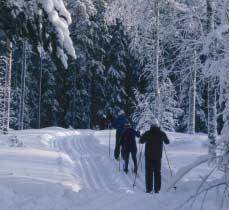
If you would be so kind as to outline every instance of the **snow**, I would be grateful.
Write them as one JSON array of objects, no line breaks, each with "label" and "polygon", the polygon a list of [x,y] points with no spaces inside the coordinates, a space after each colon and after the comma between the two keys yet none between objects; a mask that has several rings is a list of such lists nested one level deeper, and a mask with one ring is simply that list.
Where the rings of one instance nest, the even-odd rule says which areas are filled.
[{"label": "snow", "polygon": [[68,55],[73,56],[71,57],[76,58],[76,56],[72,41],[70,37],[70,33],[68,29],[68,27],[71,23],[72,22],[70,14],[66,9],[62,0],[39,0],[39,4],[40,3],[47,14],[50,22],[53,24],[56,29],[57,36],[61,47],[58,47],[57,52],[58,57],[60,58],[66,69],[68,65],[67,62],[68,58],[64,51],[65,50],[66,50]]},{"label": "snow", "polygon": [[195,162],[189,165],[184,167],[184,168],[179,169],[179,170],[175,175],[171,181],[171,182],[168,186],[168,190],[169,190],[174,187],[175,187],[178,181],[194,168],[208,161],[209,160],[209,156],[208,155],[204,155],[200,157],[199,157]]},{"label": "snow", "polygon": [[[73,46],[73,43],[70,37],[70,33],[68,28],[72,21],[70,13],[67,10],[64,4],[64,0],[36,0],[26,1],[22,0],[18,1],[13,1],[11,0],[7,3],[12,7],[18,8],[14,11],[15,18],[19,15],[19,11],[24,11],[28,19],[32,19],[34,17],[30,17],[30,16],[35,14],[39,16],[43,16],[48,19],[49,23],[50,22],[54,29],[54,33],[56,34],[57,40],[57,56],[61,61],[66,69],[68,65],[68,55],[76,59],[76,55],[75,50]],[[49,47],[52,48],[52,46]],[[42,8],[43,10],[40,9]],[[33,11],[32,13],[30,12]]]},{"label": "snow", "polygon": [[[182,179],[176,186],[178,187],[176,191],[172,189],[166,193],[167,186],[172,182],[166,160],[163,158],[162,180],[163,186],[160,195],[143,193],[145,189],[144,180],[144,160],[140,167],[135,189],[132,187],[134,178],[134,174],[125,174],[119,171],[119,163],[113,159],[113,151],[115,140],[115,131],[104,130],[106,131],[81,130],[66,129],[54,127],[38,130],[10,131],[9,136],[0,136],[0,210],[46,210],[71,210],[75,209],[86,210],[108,210],[122,210],[126,209],[139,210],[150,210],[153,206],[155,210],[174,210],[193,194],[201,180],[200,176],[213,169],[206,164],[203,164],[189,173],[187,177]],[[167,133],[172,143],[166,147],[168,155],[173,172],[177,172],[181,170],[198,158],[207,154],[206,136],[201,134],[190,135],[175,133]],[[216,210],[220,204],[217,200],[214,190],[205,201],[205,208],[209,210]],[[200,209],[201,199],[197,199],[193,209]],[[109,134],[111,134],[111,157],[109,157]],[[224,210],[228,208],[229,204],[226,200]],[[12,141],[12,136],[16,136],[18,141]],[[220,174],[217,173],[212,176],[218,178]]]},{"label": "snow", "polygon": [[174,0],[168,0],[169,3],[176,9],[182,12],[187,12],[185,13],[190,12],[189,7],[188,9],[187,5],[180,3]]}]

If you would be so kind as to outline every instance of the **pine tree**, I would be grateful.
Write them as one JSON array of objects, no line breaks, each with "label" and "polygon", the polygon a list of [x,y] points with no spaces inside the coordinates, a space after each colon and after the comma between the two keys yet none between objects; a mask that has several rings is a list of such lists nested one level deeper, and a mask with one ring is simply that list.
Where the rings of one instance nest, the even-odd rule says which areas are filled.
[{"label": "pine tree", "polygon": [[[36,50],[39,52],[41,46],[43,46],[46,51],[49,51],[53,58],[58,64],[62,64],[67,68],[67,54],[75,58],[75,52],[69,34],[68,27],[71,23],[71,19],[70,15],[66,9],[62,0],[58,1],[49,0],[45,1],[33,0],[21,1],[19,4],[17,1],[5,0],[1,0],[0,5],[0,12],[1,16],[0,21],[0,29],[6,32],[8,38],[12,39],[16,37],[16,36],[21,37],[28,38],[31,42]],[[56,14],[55,18],[52,17]]]},{"label": "pine tree", "polygon": [[109,113],[115,116],[120,109],[125,109],[126,102],[127,102],[125,97],[127,94],[125,90],[125,77],[127,73],[126,59],[128,58],[128,47],[127,38],[125,34],[123,26],[120,20],[117,19],[114,25],[109,26],[110,34],[112,37],[109,43],[109,48],[107,49],[105,65],[106,65],[106,72],[105,70],[106,81],[105,85],[106,89],[105,102],[105,107],[104,112]]}]

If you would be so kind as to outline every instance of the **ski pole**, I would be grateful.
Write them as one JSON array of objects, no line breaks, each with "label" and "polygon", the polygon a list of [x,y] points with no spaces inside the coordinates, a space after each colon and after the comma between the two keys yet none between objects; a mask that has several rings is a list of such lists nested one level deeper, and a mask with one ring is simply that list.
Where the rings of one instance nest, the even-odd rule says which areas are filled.
[{"label": "ski pole", "polygon": [[137,171],[135,175],[133,186],[133,189],[136,185],[137,174],[139,166],[139,165],[141,161],[142,152],[144,144],[143,146],[143,143],[140,151],[140,153],[139,160],[137,166]]},{"label": "ski pole", "polygon": [[120,158],[121,159],[119,156],[119,173],[120,171],[120,163],[121,165],[120,161],[121,162]]},{"label": "ski pole", "polygon": [[[169,168],[171,177],[173,177],[172,171],[168,157],[166,149],[163,143],[163,146],[165,154]],[[175,191],[177,187],[175,185],[174,187]]]},{"label": "ski pole", "polygon": [[110,156],[110,146],[111,134],[111,128],[109,131],[109,158]]},{"label": "ski pole", "polygon": [[[141,173],[143,169],[142,160],[142,159],[140,159],[141,169]],[[139,142],[139,144],[140,144],[140,143]],[[142,146],[143,148],[143,145]]]}]

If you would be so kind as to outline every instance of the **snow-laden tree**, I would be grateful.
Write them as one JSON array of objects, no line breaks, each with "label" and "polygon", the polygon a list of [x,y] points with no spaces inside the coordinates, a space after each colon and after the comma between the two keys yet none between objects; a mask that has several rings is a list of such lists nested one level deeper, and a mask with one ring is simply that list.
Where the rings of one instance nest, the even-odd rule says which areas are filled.
[{"label": "snow-laden tree", "polygon": [[28,85],[28,73],[27,71],[29,66],[31,65],[30,60],[31,46],[27,44],[27,40],[16,40],[13,50],[13,57],[12,70],[13,68],[12,75],[11,96],[11,115],[10,113],[11,118],[10,127],[14,128],[15,129],[21,129],[28,128],[29,126],[30,121],[28,101],[28,93]]},{"label": "snow-laden tree", "polygon": [[5,78],[8,66],[8,60],[7,56],[0,56],[0,131],[2,132],[5,128],[5,119],[6,115],[5,108],[5,82],[6,84]]},{"label": "snow-laden tree", "polygon": [[[19,37],[28,39],[36,51],[41,53],[43,48],[50,53],[58,66],[63,66],[67,68],[68,55],[74,58],[76,57],[68,27],[71,23],[71,18],[69,13],[66,9],[62,0],[15,0],[17,1],[9,0],[0,0],[0,31],[2,35],[4,31],[5,37],[1,36],[1,41],[6,43],[5,46],[5,51],[2,55],[8,58],[5,81],[4,102],[4,110],[0,112],[5,112],[3,120],[4,128],[5,132],[7,132],[9,128],[10,108],[11,80],[12,58],[12,41]],[[20,120],[22,125],[24,106],[24,97],[22,93],[21,103]],[[23,84],[22,90],[25,89]],[[25,72],[25,67],[22,72]],[[25,78],[23,75],[23,81]]]},{"label": "snow-laden tree", "polygon": [[124,82],[128,67],[127,66],[127,59],[129,55],[128,50],[128,43],[127,36],[125,33],[123,25],[121,21],[117,19],[114,25],[109,26],[109,32],[113,38],[110,39],[109,46],[111,46],[107,49],[106,62],[106,72],[105,70],[106,81],[105,88],[106,86],[105,107],[105,113],[109,113],[113,115],[113,116],[117,115],[118,110],[125,109],[126,102],[125,80]]},{"label": "snow-laden tree", "polygon": [[[226,60],[224,61],[224,65],[226,65],[226,71],[222,72],[221,73],[221,86],[222,84],[224,91],[225,89],[224,99],[225,97],[225,107],[223,117],[224,122],[224,126],[222,130],[222,134],[220,139],[218,143],[217,141],[217,151],[216,153],[217,163],[219,170],[223,171],[225,176],[223,177],[225,181],[225,189],[229,190],[228,189],[229,183],[229,178],[228,180],[229,174],[229,141],[228,137],[229,133],[229,68],[228,63],[229,65],[229,60],[227,56],[225,56]],[[227,43],[227,47],[229,38],[228,36]],[[226,55],[228,55],[229,55],[227,51]]]},{"label": "snow-laden tree", "polygon": [[[209,74],[208,79],[208,136],[211,144],[215,145],[217,134],[217,124],[216,111],[217,113],[216,106],[216,79],[215,74]],[[207,35],[209,39],[209,34],[213,33],[215,28],[214,13],[214,0],[206,0],[207,12]],[[207,59],[207,63],[208,67],[210,70],[210,72],[213,71],[214,65],[212,65],[215,56],[213,55],[215,46],[215,42],[213,39],[213,42],[208,46]]]},{"label": "snow-laden tree", "polygon": [[40,124],[40,126],[44,127],[51,126],[49,125],[57,126],[58,124],[58,113],[60,110],[60,105],[58,100],[57,99],[57,85],[58,87],[57,81],[57,77],[58,71],[52,60],[49,55],[48,56],[47,53],[43,55],[42,64],[42,70],[41,87],[41,91],[39,91],[41,94],[40,115],[41,119]]},{"label": "snow-laden tree", "polygon": [[143,74],[146,79],[148,86],[147,94],[146,99],[149,100],[148,94],[152,93],[151,100],[152,101],[148,101],[151,110],[153,104],[154,104],[153,113],[154,117],[161,121],[162,117],[163,95],[161,95],[161,91],[163,78],[163,69],[169,69],[164,67],[165,63],[164,62],[165,59],[162,56],[164,52],[163,45],[163,40],[170,31],[166,29],[165,24],[166,22],[168,25],[169,16],[166,20],[166,15],[171,15],[171,8],[174,8],[178,10],[187,11],[185,6],[172,1],[157,1],[159,0],[151,1],[135,1],[127,0],[125,1],[114,1],[111,5],[110,9],[107,16],[108,21],[112,21],[112,17],[118,17],[125,23],[126,29],[131,35],[132,41],[131,46],[131,50],[141,61],[144,65]]},{"label": "snow-laden tree", "polygon": [[[159,77],[158,73],[159,63],[159,25],[158,1],[152,1],[150,2],[142,1],[140,6],[139,1],[133,1],[129,2],[125,1],[121,2],[117,1],[112,4],[108,13],[108,21],[112,21],[111,17],[117,17],[123,20],[128,32],[132,35],[132,44],[131,49],[135,54],[140,56],[140,58],[145,64],[144,72],[148,73],[148,79],[151,74],[150,80],[152,80],[149,85],[155,87],[151,90],[156,95],[157,92],[157,97],[146,96],[144,100],[149,100],[150,97],[152,100],[161,98],[160,97],[159,85],[158,81]],[[156,111],[156,107],[158,108],[161,106],[156,106],[156,102],[150,101],[150,107],[153,103],[155,106],[153,111],[158,113],[153,114],[154,117],[158,118],[159,111]],[[140,95],[135,95],[139,102],[144,98]],[[141,102],[138,109],[141,109],[141,104],[146,102]],[[157,41],[154,45],[155,38],[156,37]],[[142,113],[138,115],[145,115],[139,110]],[[155,54],[154,49],[157,49]],[[156,20],[155,22],[155,17],[158,17]],[[148,109],[152,111],[151,107]],[[116,11],[122,11],[119,13]],[[145,28],[146,24],[148,28]],[[160,100],[155,100],[158,102]],[[136,121],[136,116],[134,118]],[[156,31],[153,29],[156,28]],[[156,8],[154,11],[154,7]],[[148,116],[148,110],[147,113]]]},{"label": "snow-laden tree", "polygon": [[[116,115],[120,108],[124,109],[130,113],[133,102],[132,84],[136,85],[137,82],[133,82],[133,80],[137,81],[134,71],[139,67],[133,67],[135,61],[129,52],[129,42],[128,35],[124,32],[124,28],[122,22],[117,20],[112,25],[108,25],[105,20],[106,2],[101,0],[95,1],[81,0],[79,1],[69,1],[70,11],[72,13],[73,21],[71,28],[73,42],[78,56],[76,60],[71,62],[67,74],[67,81],[66,102],[65,122],[74,127],[94,127],[103,115],[111,114]],[[124,92],[128,90],[129,96]]]},{"label": "snow-laden tree", "polygon": [[5,134],[7,134],[9,129],[10,119],[10,103],[11,91],[11,87],[12,59],[12,45],[9,39],[5,39],[5,33],[0,32],[0,37],[1,41],[0,44],[1,48],[0,52],[1,62],[0,60],[1,66],[1,74],[0,76],[2,92],[1,99],[1,107],[0,111],[2,115],[1,118],[2,124],[0,129]]},{"label": "snow-laden tree", "polygon": [[146,94],[148,93],[143,94],[141,93],[137,90],[135,90],[136,102],[135,106],[135,110],[132,116],[132,119],[133,121],[136,125],[136,129],[138,130],[142,130],[144,131],[149,129],[152,122],[155,119],[153,107],[154,107],[154,104],[152,104],[151,94]]},{"label": "snow-laden tree", "polygon": [[92,54],[95,48],[95,40],[94,35],[98,37],[94,31],[95,25],[97,28],[97,24],[90,19],[98,13],[92,1],[88,0],[80,0],[78,1],[69,1],[69,6],[71,6],[70,12],[73,14],[73,22],[71,26],[71,29],[74,46],[77,52],[78,52],[78,56],[76,60],[71,62],[69,67],[69,71],[66,76],[67,76],[68,84],[66,84],[66,96],[67,98],[65,106],[66,111],[64,119],[68,125],[81,128],[85,127],[89,128],[91,124],[90,117],[90,105],[91,101],[90,94],[90,89],[92,74],[92,70],[89,64],[96,63],[95,58]]},{"label": "snow-laden tree", "polygon": [[[176,130],[179,124],[179,118],[182,114],[183,110],[179,108],[179,104],[178,103],[175,89],[170,79],[169,78],[165,78],[161,84],[161,89],[160,87],[161,95],[162,95],[160,108],[161,112],[160,117],[161,117],[160,122],[160,126],[164,129],[168,131],[172,131]],[[154,98],[156,96],[151,92],[153,91],[147,91],[143,94],[138,91],[135,92],[136,98],[135,111],[132,117],[134,122],[137,126],[137,129],[140,129],[145,130],[149,128],[151,124],[155,119],[155,108],[156,106]]]},{"label": "snow-laden tree", "polygon": [[26,78],[27,62],[27,40],[24,39],[23,41],[22,58],[21,75],[21,90],[20,105],[19,114],[20,112],[19,119],[19,127],[22,131],[24,128],[24,117],[25,101],[25,91],[26,87],[25,86]]},{"label": "snow-laden tree", "polygon": [[12,40],[17,36],[28,38],[33,44],[38,51],[40,51],[40,47],[44,47],[45,50],[50,52],[55,60],[59,62],[59,59],[66,68],[67,66],[68,55],[75,57],[75,50],[74,50],[68,27],[71,23],[71,17],[69,13],[66,9],[64,5],[63,0],[1,0],[0,3],[0,29],[4,31],[11,40]]},{"label": "snow-laden tree", "polygon": [[[196,106],[188,107],[188,103],[184,104],[180,103],[181,106],[185,106],[184,117],[181,119],[188,119],[179,123],[184,125],[186,128],[191,127],[194,131],[195,123],[193,122],[201,120],[203,125],[205,124],[205,114],[203,109],[202,90],[203,89],[197,90],[196,99],[190,100],[193,95],[194,91],[190,95],[190,90],[193,85],[191,80],[193,73],[193,66],[197,63],[195,70],[197,73],[197,81],[196,85],[200,85],[204,86],[204,77],[200,78],[204,74],[200,72],[201,67],[199,58],[202,52],[204,33],[203,18],[206,13],[204,10],[206,5],[202,0],[201,2],[197,1],[188,2],[187,5],[180,3],[177,1],[136,1],[127,0],[123,1],[116,1],[112,2],[108,15],[108,20],[111,21],[113,17],[120,17],[125,24],[126,30],[130,32],[132,39],[131,49],[141,60],[145,64],[144,75],[151,75],[147,80],[152,82],[148,85],[154,86],[154,90],[150,90],[155,93],[155,99],[161,103],[162,99],[161,100],[160,83],[159,81],[163,70],[165,65],[168,72],[168,77],[172,77],[174,82],[174,78],[176,78],[175,87],[178,92],[178,99],[185,102],[188,100],[195,102],[196,100]],[[184,87],[184,82],[186,85],[187,91],[183,91]],[[188,126],[189,124],[192,120],[192,126]],[[197,54],[195,58],[194,57],[195,51]],[[179,86],[182,87],[179,92]],[[182,92],[185,94],[180,96]],[[199,16],[200,13],[204,16]],[[191,89],[195,90],[195,87]],[[155,107],[160,108],[160,106]],[[196,115],[196,120],[194,120]]]},{"label": "snow-laden tree", "polygon": [[[205,13],[205,28],[203,36],[198,39],[202,54],[201,59],[204,61],[202,66],[203,72],[208,80],[208,97],[209,121],[210,125],[208,125],[210,130],[209,135],[209,154],[206,156],[201,158],[192,164],[181,169],[179,171],[172,182],[174,184],[169,186],[175,186],[173,185],[191,170],[201,164],[209,161],[211,169],[209,173],[204,175],[199,185],[194,193],[183,205],[190,204],[196,201],[197,197],[203,194],[202,208],[203,210],[204,202],[211,190],[212,191],[217,191],[217,198],[219,201],[219,209],[223,209],[224,201],[228,200],[228,188],[229,184],[228,173],[229,167],[228,156],[229,152],[228,141],[228,95],[229,91],[228,87],[229,64],[228,53],[229,33],[229,29],[228,25],[229,21],[228,17],[229,13],[228,9],[229,1],[205,1],[204,7],[206,8]],[[220,86],[220,98],[224,105],[224,110],[221,114],[223,115],[224,124],[221,137],[216,138],[216,94],[217,86]],[[216,178],[212,180],[209,179],[212,175],[217,170],[222,172],[222,177]]]}]

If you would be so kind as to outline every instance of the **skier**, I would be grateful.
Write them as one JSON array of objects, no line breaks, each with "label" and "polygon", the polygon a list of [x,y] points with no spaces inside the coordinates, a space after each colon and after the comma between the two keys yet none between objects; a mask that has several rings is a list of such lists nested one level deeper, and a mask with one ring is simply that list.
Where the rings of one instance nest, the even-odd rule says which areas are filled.
[{"label": "skier", "polygon": [[130,154],[131,154],[133,162],[134,162],[134,173],[137,173],[137,156],[136,158],[137,152],[137,147],[135,137],[140,137],[140,133],[131,128],[130,124],[126,122],[125,127],[120,139],[120,145],[122,148],[122,154],[125,162],[124,167],[124,172],[127,173],[128,173],[128,168],[129,158]]},{"label": "skier", "polygon": [[125,113],[122,109],[120,112],[119,110],[119,114],[117,118],[116,118],[114,123],[113,126],[116,130],[116,143],[115,145],[114,156],[117,161],[119,159],[120,151],[120,145],[119,143],[121,135],[124,129],[124,126],[127,122],[128,124],[128,121],[125,115]]},{"label": "skier", "polygon": [[[169,140],[164,132],[160,130],[159,122],[156,119],[152,124],[150,130],[149,130],[143,134],[140,140],[140,144],[146,143],[145,148],[145,177],[146,189],[146,193],[151,193],[153,189],[153,186],[154,185],[154,190],[155,193],[159,193],[159,192],[161,188],[161,161],[162,157],[163,143],[168,144],[169,144]],[[153,181],[154,179],[154,184]]]}]

